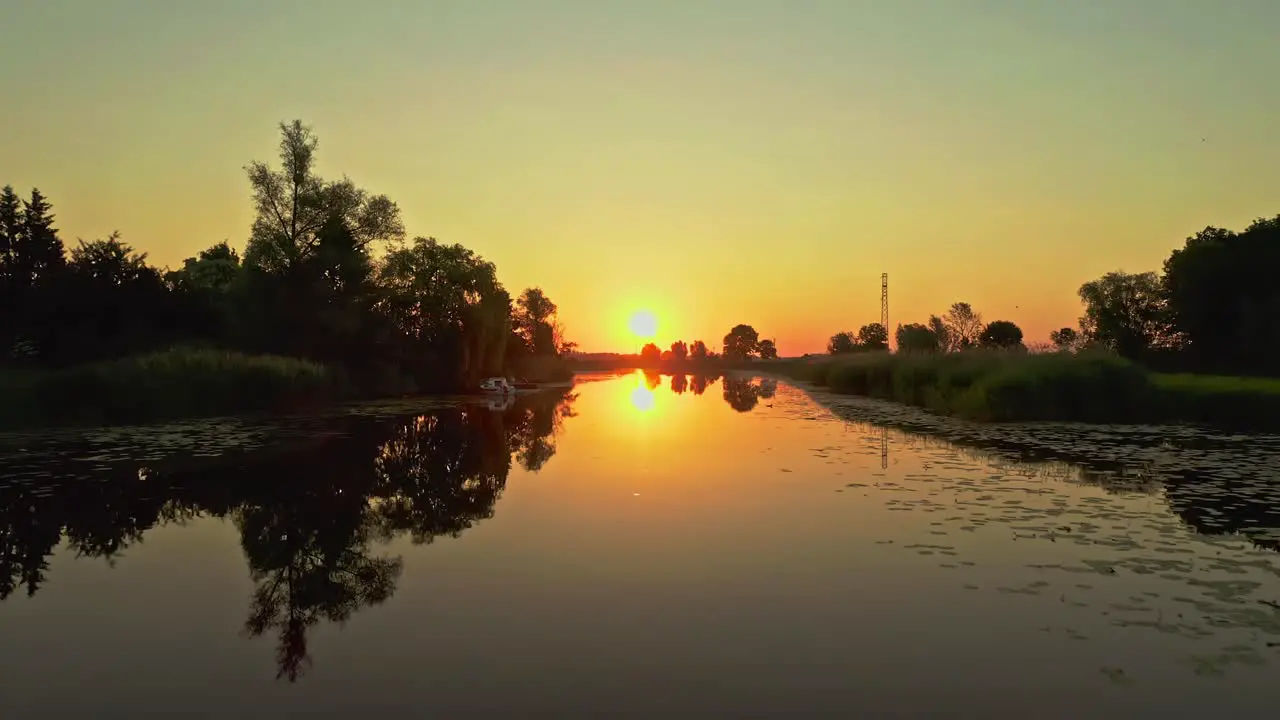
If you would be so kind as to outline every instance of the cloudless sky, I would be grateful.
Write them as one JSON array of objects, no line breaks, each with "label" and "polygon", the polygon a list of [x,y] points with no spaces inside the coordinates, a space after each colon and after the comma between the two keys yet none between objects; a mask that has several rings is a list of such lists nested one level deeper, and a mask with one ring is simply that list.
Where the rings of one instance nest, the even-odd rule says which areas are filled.
[{"label": "cloudless sky", "polygon": [[539,284],[557,304],[569,335],[587,350],[635,349],[626,320],[636,309],[651,308],[659,320],[658,341],[704,338],[714,347],[734,323],[749,322],[789,354],[821,350],[831,333],[879,320],[880,272],[890,274],[891,324],[924,320],[957,300],[968,300],[988,319],[1013,319],[1034,342],[1079,317],[1078,285],[1112,269],[1154,270],[1185,237],[1210,224],[1240,229],[1256,216],[1280,214],[1280,1],[1256,0],[372,0],[0,0],[0,182],[49,194],[68,244],[118,231],[159,265],[171,265],[224,238],[243,248],[252,214],[243,166],[253,159],[275,160],[278,122],[301,117],[320,136],[319,170],[398,201],[409,233],[467,245],[494,262],[511,293]]}]

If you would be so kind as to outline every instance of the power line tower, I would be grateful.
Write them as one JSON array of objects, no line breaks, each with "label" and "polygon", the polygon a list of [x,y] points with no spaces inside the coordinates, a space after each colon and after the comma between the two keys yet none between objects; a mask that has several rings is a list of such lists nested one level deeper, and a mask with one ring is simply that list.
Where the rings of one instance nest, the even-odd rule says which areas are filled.
[{"label": "power line tower", "polygon": [[889,305],[888,282],[888,273],[882,273],[881,294],[881,324],[887,333],[891,332],[889,325]]}]

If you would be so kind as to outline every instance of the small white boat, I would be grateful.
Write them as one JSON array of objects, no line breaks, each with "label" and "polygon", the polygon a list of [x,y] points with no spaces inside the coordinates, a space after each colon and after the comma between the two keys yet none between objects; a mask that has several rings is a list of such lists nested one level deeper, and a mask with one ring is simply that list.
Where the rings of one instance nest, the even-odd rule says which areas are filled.
[{"label": "small white boat", "polygon": [[514,392],[514,387],[503,377],[490,377],[480,381],[479,388],[482,393],[497,395],[506,395]]}]

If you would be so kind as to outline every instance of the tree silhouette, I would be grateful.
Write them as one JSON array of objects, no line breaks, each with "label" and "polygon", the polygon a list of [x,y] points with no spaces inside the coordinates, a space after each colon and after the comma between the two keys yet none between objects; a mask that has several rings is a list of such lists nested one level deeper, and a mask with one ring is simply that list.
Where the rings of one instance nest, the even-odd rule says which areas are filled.
[{"label": "tree silhouette", "polygon": [[979,338],[979,343],[982,347],[989,348],[1007,349],[1021,347],[1023,339],[1023,332],[1017,325],[1009,321],[997,320],[986,325]]},{"label": "tree silhouette", "polygon": [[1062,351],[1070,351],[1075,349],[1079,343],[1079,335],[1075,329],[1070,327],[1064,327],[1050,333],[1050,340],[1057,350]]},{"label": "tree silhouette", "polygon": [[689,350],[687,345],[682,341],[677,341],[671,344],[669,352],[672,361],[679,364],[685,362],[689,355]]},{"label": "tree silhouette", "polygon": [[1153,347],[1167,342],[1171,334],[1159,279],[1153,272],[1134,274],[1113,271],[1099,279],[1083,284],[1078,292],[1085,306],[1085,312],[1079,321],[1086,341],[1111,349],[1124,357],[1135,358],[1140,357]]},{"label": "tree silhouette", "polygon": [[854,352],[859,349],[858,343],[853,333],[849,332],[841,332],[832,336],[829,341],[827,347],[827,353],[834,355]]},{"label": "tree silhouette", "polygon": [[953,304],[944,317],[943,321],[947,330],[948,347],[949,351],[958,351],[978,345],[984,325],[981,314],[976,312],[968,302],[958,302]]},{"label": "tree silhouette", "polygon": [[695,340],[690,347],[689,356],[692,361],[697,362],[704,362],[708,359],[709,353],[706,344],[701,340]]},{"label": "tree silhouette", "polygon": [[948,352],[952,350],[955,344],[950,329],[945,321],[937,315],[931,315],[928,321],[927,326],[936,339],[936,345],[938,350],[942,352]]},{"label": "tree silhouette", "polygon": [[739,361],[754,357],[759,352],[759,334],[751,325],[740,324],[733,327],[729,333],[724,336],[723,343],[723,355],[725,359]]},{"label": "tree silhouette", "polygon": [[886,328],[879,323],[872,323],[863,326],[859,329],[857,339],[858,344],[862,349],[869,350],[884,350],[888,349],[888,332]]},{"label": "tree silhouette", "polygon": [[1280,290],[1273,278],[1274,269],[1280,261],[1280,216],[1256,220],[1240,233],[1210,226],[1187,239],[1183,248],[1175,249],[1165,261],[1161,288],[1168,320],[1181,335],[1189,358],[1195,366],[1211,371],[1238,372],[1266,372],[1274,370],[1274,359],[1280,352]]},{"label": "tree silhouette", "polygon": [[652,343],[647,343],[641,348],[640,359],[641,363],[646,367],[656,367],[661,361],[662,352],[656,344]]},{"label": "tree silhouette", "polygon": [[899,325],[895,333],[898,352],[936,352],[940,349],[939,338],[927,325],[916,324]]}]

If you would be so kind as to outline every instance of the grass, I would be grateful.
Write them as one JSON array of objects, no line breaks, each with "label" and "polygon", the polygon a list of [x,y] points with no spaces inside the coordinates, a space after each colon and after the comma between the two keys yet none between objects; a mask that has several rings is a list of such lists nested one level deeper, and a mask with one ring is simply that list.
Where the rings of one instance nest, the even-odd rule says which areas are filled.
[{"label": "grass", "polygon": [[784,373],[843,394],[865,395],[921,407],[937,413],[980,421],[1070,421],[1094,423],[1164,423],[1181,422],[1280,427],[1280,381],[1249,378],[1154,374],[1137,365],[1106,353],[1022,353],[973,351],[954,354],[910,354],[864,353],[835,358],[794,362],[781,367]]},{"label": "grass", "polygon": [[1179,416],[1185,421],[1218,424],[1250,424],[1280,429],[1280,379],[1182,374],[1157,374],[1152,377],[1164,414]]},{"label": "grass", "polygon": [[0,371],[0,428],[25,428],[58,425],[128,424],[191,417],[269,411],[294,411],[331,402],[342,396],[343,378],[326,367],[309,361],[275,356],[255,356],[216,350],[178,349],[59,370],[34,372]]}]

